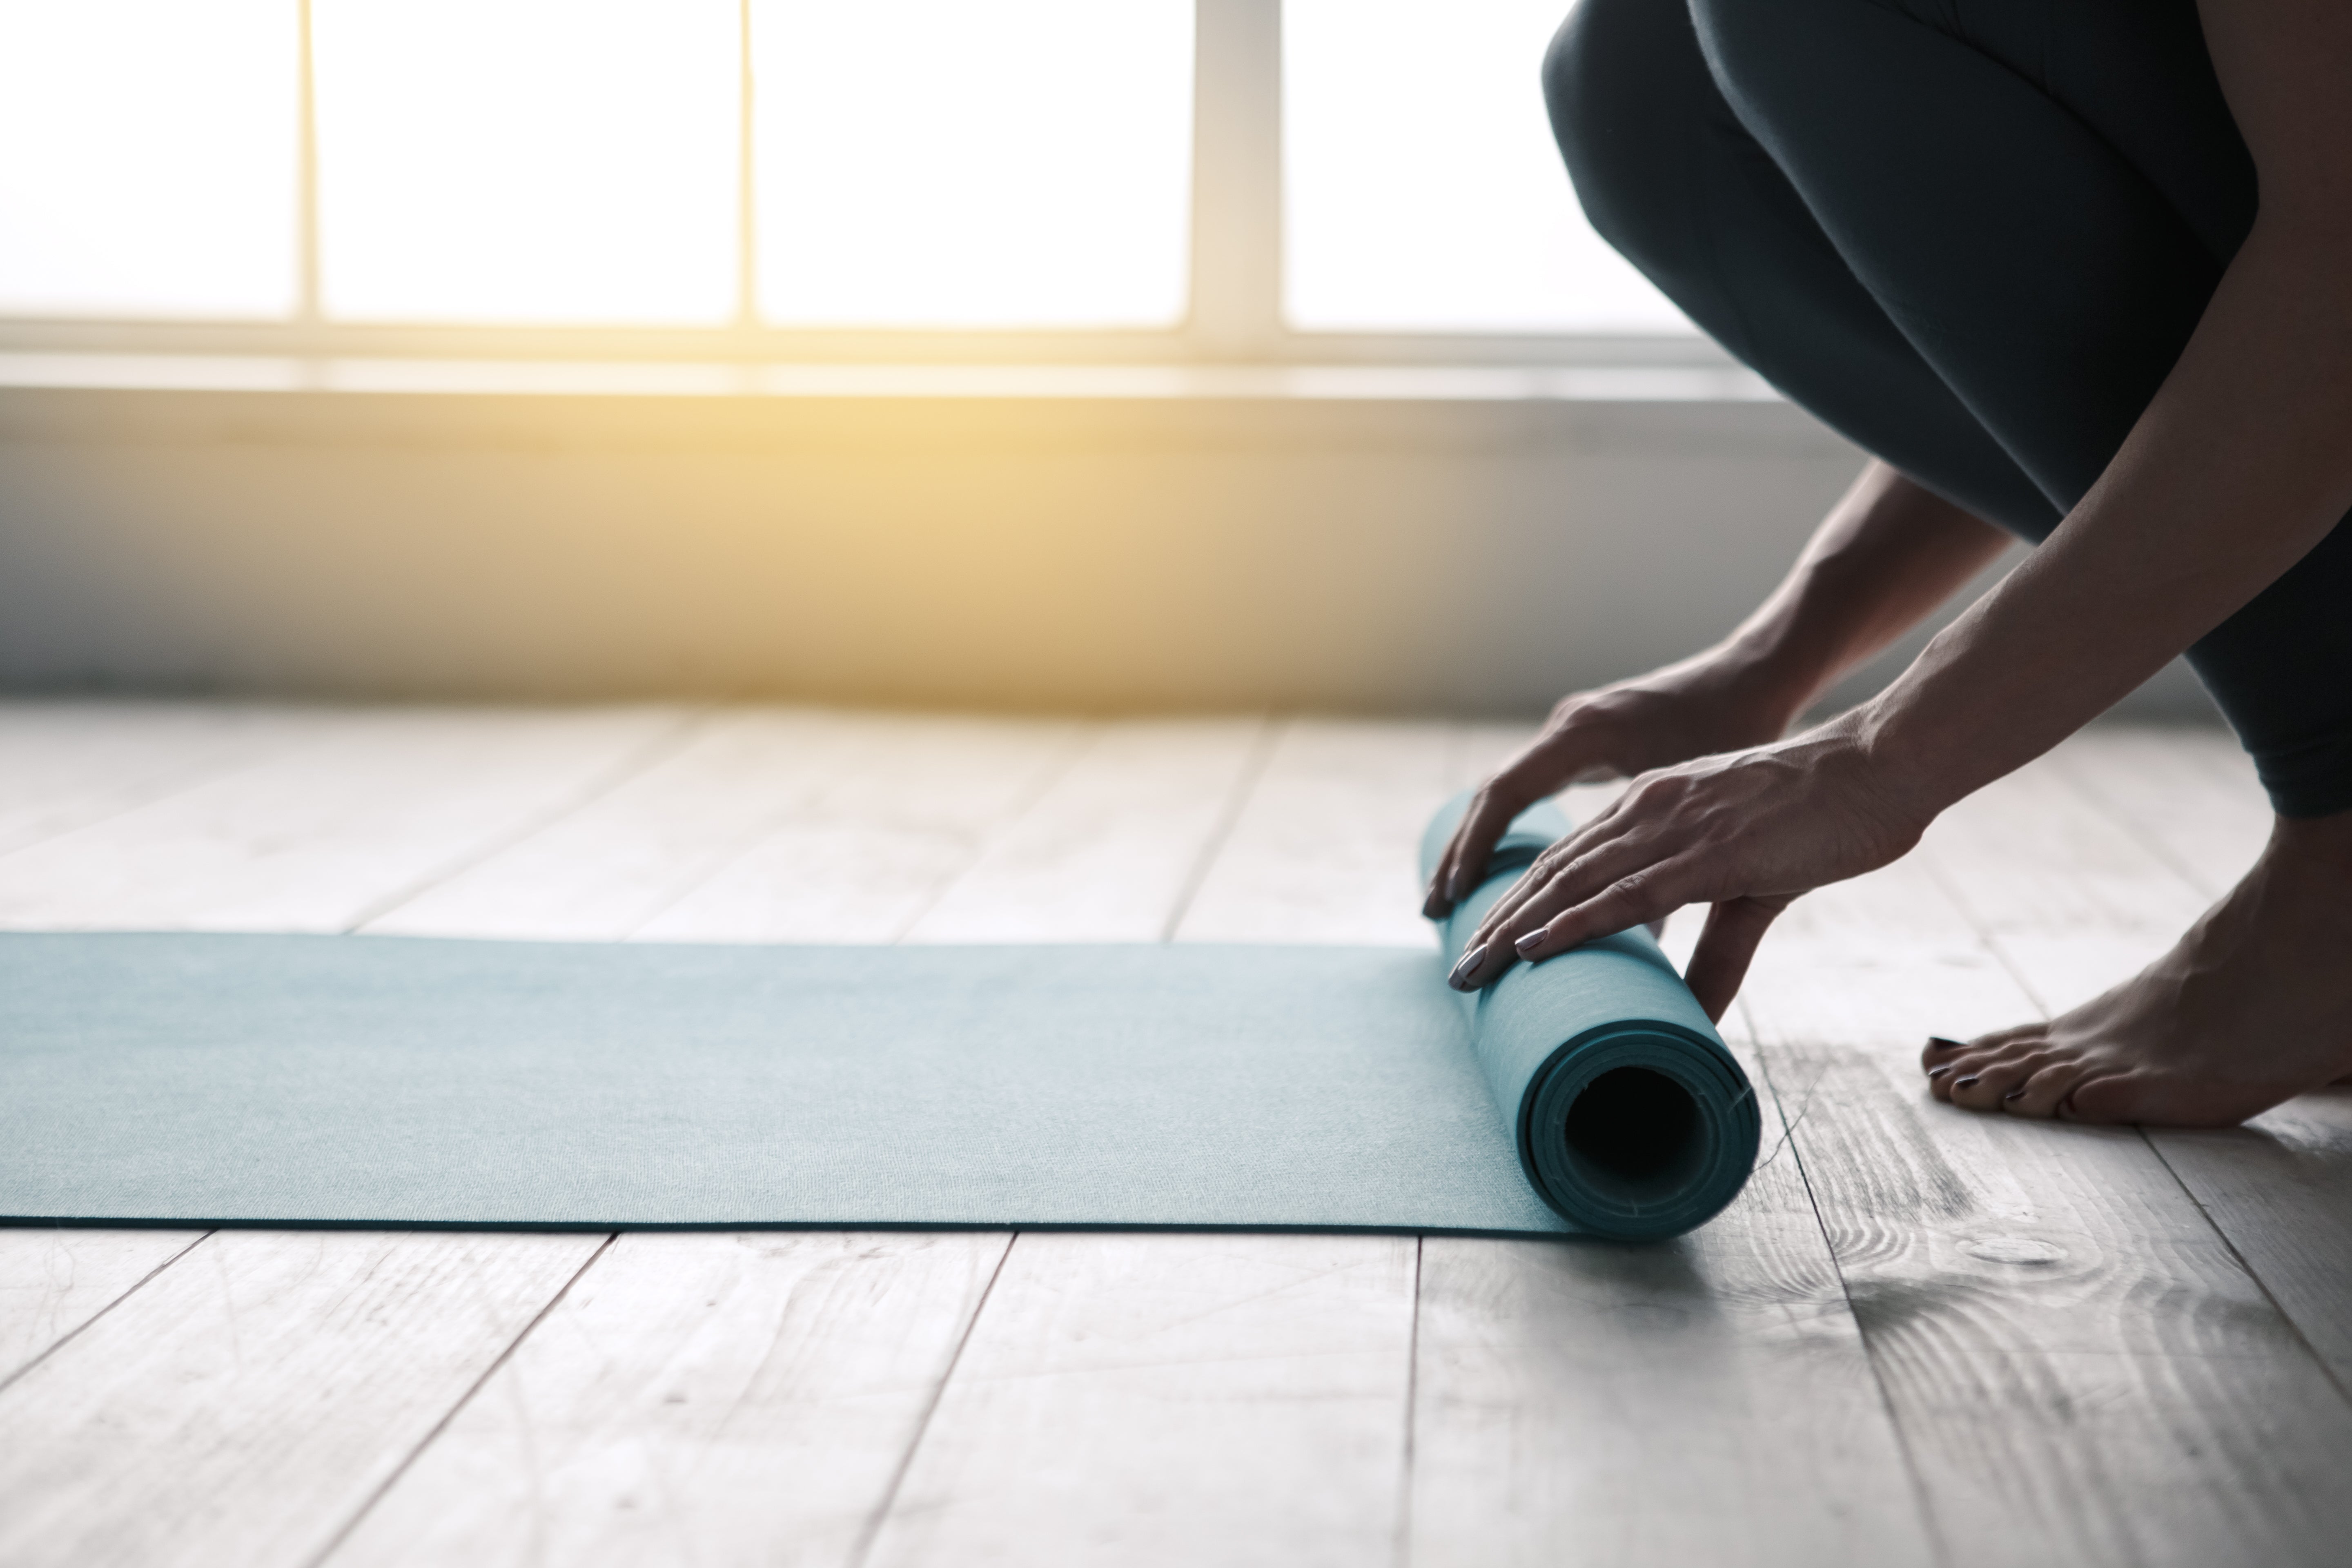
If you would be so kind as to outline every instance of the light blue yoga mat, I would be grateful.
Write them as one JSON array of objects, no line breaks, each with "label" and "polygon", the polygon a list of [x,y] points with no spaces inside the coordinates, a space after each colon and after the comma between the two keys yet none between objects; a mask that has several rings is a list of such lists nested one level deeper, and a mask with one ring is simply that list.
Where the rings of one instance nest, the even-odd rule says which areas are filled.
[{"label": "light blue yoga mat", "polygon": [[[1756,1154],[1758,1115],[1745,1079],[1646,935],[1618,938],[1512,976],[1474,1003],[1444,988],[1440,954],[1395,950],[1224,946],[834,947],[536,943],[349,937],[40,933],[0,937],[0,1217],[30,1221],[579,1226],[974,1226],[1354,1229],[1662,1237],[1704,1221],[1738,1192]],[[1524,817],[1481,899],[1490,900],[1564,820]]]}]

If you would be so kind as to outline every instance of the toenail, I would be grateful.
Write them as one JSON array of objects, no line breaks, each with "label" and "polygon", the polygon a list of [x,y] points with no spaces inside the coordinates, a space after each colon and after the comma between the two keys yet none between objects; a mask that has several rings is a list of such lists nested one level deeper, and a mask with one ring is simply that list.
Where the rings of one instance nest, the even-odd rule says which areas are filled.
[{"label": "toenail", "polygon": [[2002,1098],[2004,1102],[2013,1101],[2021,1098],[2025,1093],[2025,1089],[2021,1086],[2006,1093]]},{"label": "toenail", "polygon": [[1930,1069],[1927,1076],[1932,1080],[1937,1079],[1952,1071],[1953,1068],[1951,1064],[1946,1064]]},{"label": "toenail", "polygon": [[1957,1089],[1973,1086],[1979,1081],[1979,1078],[1974,1075],[1955,1080],[1953,1087]]},{"label": "toenail", "polygon": [[1956,1049],[1960,1048],[1962,1042],[1940,1037],[1929,1037],[1927,1043],[1931,1047],[1943,1050]]}]

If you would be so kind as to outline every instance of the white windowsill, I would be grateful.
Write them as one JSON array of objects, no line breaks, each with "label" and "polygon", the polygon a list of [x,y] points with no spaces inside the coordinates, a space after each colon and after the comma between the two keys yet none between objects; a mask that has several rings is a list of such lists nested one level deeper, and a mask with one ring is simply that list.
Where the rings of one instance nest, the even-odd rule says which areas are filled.
[{"label": "white windowsill", "polygon": [[743,363],[717,361],[582,361],[0,352],[0,389],[790,399],[902,398],[1518,403],[1757,403],[1780,400],[1766,382],[1743,368],[1675,365],[1431,365],[929,364]]}]

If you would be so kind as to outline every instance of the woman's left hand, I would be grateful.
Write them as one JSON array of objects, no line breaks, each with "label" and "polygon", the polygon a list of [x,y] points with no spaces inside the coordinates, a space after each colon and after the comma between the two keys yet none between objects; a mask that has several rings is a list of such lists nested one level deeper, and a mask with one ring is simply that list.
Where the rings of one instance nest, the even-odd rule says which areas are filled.
[{"label": "woman's left hand", "polygon": [[1465,991],[1491,984],[1517,962],[1543,960],[1585,942],[1663,918],[1687,903],[1712,906],[1685,980],[1710,1017],[1719,1020],[1739,988],[1756,948],[1773,920],[1802,892],[1887,865],[1916,844],[1935,810],[1908,799],[1848,717],[1782,742],[1696,760],[1640,775],[1608,810],[1548,849],[1489,911],[1449,978]]}]

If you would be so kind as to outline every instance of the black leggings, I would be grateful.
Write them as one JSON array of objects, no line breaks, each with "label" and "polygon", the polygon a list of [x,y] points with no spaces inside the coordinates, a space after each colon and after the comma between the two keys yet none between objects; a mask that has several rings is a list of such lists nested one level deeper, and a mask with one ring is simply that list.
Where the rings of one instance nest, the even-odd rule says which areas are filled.
[{"label": "black leggings", "polygon": [[[1582,0],[1555,38],[1544,72],[1553,126],[1580,197],[1594,226],[1720,343],[1816,416],[1929,489],[2034,542],[2045,538],[2104,469],[2179,354],[2256,211],[2255,171],[2219,89],[2191,0]],[[2237,731],[2281,815],[2307,817],[2352,809],[2352,521],[2188,651],[2189,660]]]}]

